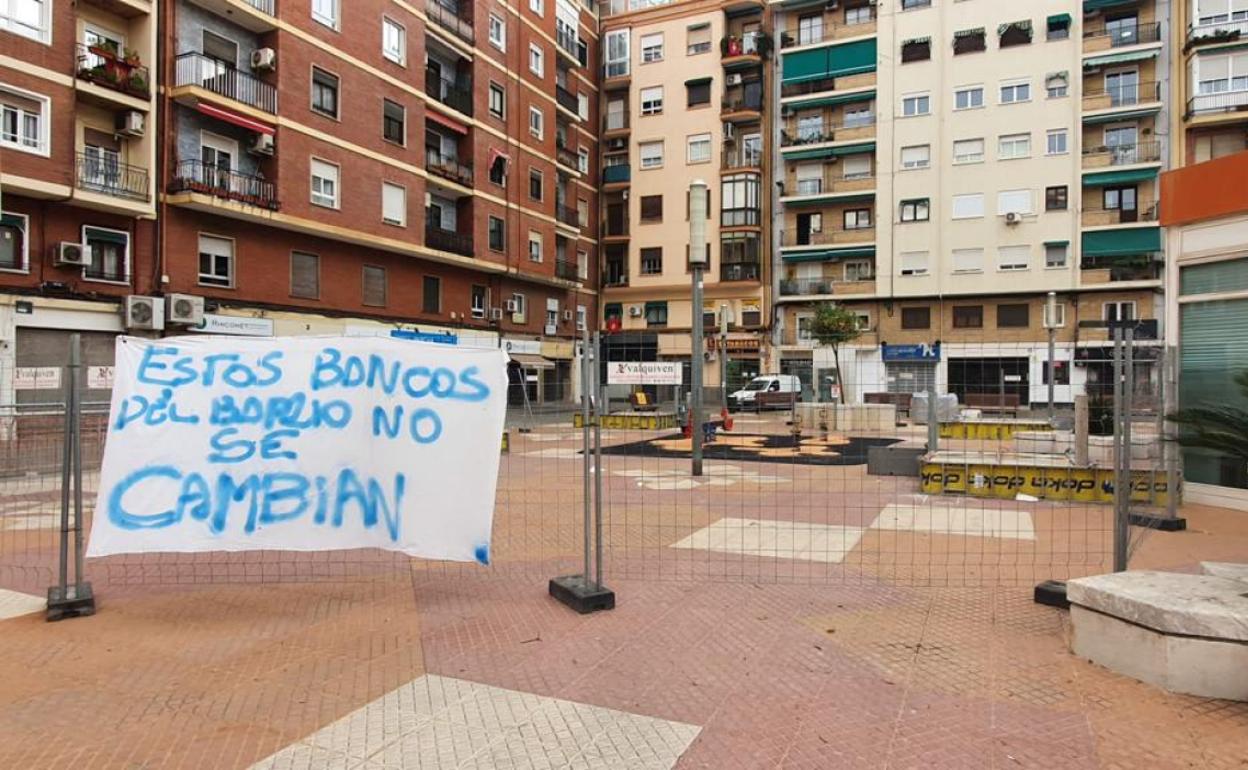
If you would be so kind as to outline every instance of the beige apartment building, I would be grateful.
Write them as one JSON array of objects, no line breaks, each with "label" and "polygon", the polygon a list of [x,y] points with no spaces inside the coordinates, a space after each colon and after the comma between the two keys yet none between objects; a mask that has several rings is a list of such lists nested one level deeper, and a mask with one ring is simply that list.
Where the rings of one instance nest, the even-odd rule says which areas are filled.
[{"label": "beige apartment building", "polygon": [[1163,246],[1157,219],[1157,176],[1167,158],[1169,3],[1162,0],[957,0],[926,0],[807,2],[780,0],[769,5],[777,42],[773,88],[768,97],[774,128],[769,141],[776,183],[774,230],[777,369],[798,374],[812,389],[831,375],[832,353],[814,345],[805,328],[817,302],[841,302],[859,313],[864,334],[840,356],[846,397],[858,401],[875,392],[905,393],[937,385],[959,395],[1011,393],[1026,405],[1047,399],[1047,340],[1043,304],[1048,291],[1058,295],[1056,401],[1065,402],[1107,380],[1106,332],[1081,322],[1142,318],[1141,336],[1158,339]]},{"label": "beige apartment building", "polygon": [[1176,52],[1171,63],[1171,79],[1174,85],[1174,110],[1171,115],[1172,163],[1179,167],[1248,150],[1248,42],[1248,0],[1173,0],[1172,50]]},{"label": "beige apartment building", "polygon": [[[719,388],[725,346],[728,383],[734,385],[757,373],[774,370],[768,332],[771,313],[769,153],[766,68],[774,50],[762,0],[698,0],[666,4],[643,0],[620,0],[600,5],[603,60],[602,97],[602,305],[609,359],[690,361],[692,328],[717,329],[726,313],[730,333],[724,346],[716,335],[708,336],[704,381],[709,388]],[[708,184],[707,233],[709,264],[704,274],[704,306],[695,309],[691,301],[692,277],[688,262],[688,187],[695,179]]]}]

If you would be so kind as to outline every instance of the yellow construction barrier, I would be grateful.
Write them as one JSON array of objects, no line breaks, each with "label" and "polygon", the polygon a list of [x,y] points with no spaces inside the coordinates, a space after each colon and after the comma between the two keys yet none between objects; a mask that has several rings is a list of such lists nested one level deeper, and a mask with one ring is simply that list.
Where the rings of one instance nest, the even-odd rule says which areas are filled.
[{"label": "yellow construction barrier", "polygon": [[[602,425],[605,429],[614,430],[664,430],[678,428],[677,416],[673,413],[665,413],[649,412],[647,413],[624,413],[610,414],[603,416]],[[573,413],[573,427],[582,428],[582,415],[578,413]],[[590,425],[596,424],[596,418],[590,417]]]},{"label": "yellow construction barrier", "polygon": [[972,420],[974,421],[940,422],[939,433],[940,438],[982,440],[1008,440],[1019,432],[1052,430],[1052,426],[1046,422],[1026,420]]},{"label": "yellow construction barrier", "polygon": [[[1021,493],[1041,499],[1093,503],[1112,503],[1114,491],[1113,469],[1107,468],[1079,468],[1015,462],[995,462],[988,460],[969,462],[965,459],[943,461],[923,460],[920,465],[920,491],[926,494],[964,494],[977,497],[1012,499]],[[1162,506],[1167,504],[1169,495],[1165,469],[1144,469],[1131,471],[1131,501],[1138,503]],[[1182,494],[1181,479],[1178,494]]]}]

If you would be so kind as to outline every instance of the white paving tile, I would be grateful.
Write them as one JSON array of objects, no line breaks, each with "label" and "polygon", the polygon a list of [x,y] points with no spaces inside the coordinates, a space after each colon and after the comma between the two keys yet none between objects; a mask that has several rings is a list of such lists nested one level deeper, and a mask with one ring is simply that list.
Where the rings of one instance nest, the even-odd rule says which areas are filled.
[{"label": "white paving tile", "polygon": [[254,765],[252,770],[395,770],[515,768],[561,770],[584,767],[651,768],[670,770],[699,733],[700,727],[451,678],[429,675],[413,680]]},{"label": "white paving tile", "polygon": [[772,520],[723,518],[673,544],[674,548],[701,550],[755,556],[840,564],[861,539],[864,529],[856,527]]},{"label": "white paving tile", "polygon": [[1025,511],[943,507],[890,504],[881,510],[870,528],[882,530],[1026,540],[1035,540],[1035,531],[1031,514]]},{"label": "white paving tile", "polygon": [[46,610],[46,597],[27,594],[6,589],[0,589],[0,621]]}]

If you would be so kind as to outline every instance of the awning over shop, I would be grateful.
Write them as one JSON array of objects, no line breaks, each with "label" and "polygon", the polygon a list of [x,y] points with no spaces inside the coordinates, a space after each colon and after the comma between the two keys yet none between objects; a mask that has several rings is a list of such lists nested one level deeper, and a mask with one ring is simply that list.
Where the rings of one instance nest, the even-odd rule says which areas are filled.
[{"label": "awning over shop", "polygon": [[876,96],[876,90],[871,90],[831,96],[826,96],[805,100],[798,99],[784,102],[783,107],[788,111],[799,109],[810,109],[819,107],[873,100]]},{"label": "awning over shop", "polygon": [[791,84],[874,71],[876,67],[877,46],[875,37],[871,39],[801,51],[785,54],[783,60],[783,83]]},{"label": "awning over shop", "polygon": [[1084,232],[1082,238],[1082,256],[1086,258],[1127,256],[1162,251],[1161,229],[1155,226],[1135,229],[1120,229]]},{"label": "awning over shop", "polygon": [[875,246],[837,249],[824,249],[802,252],[792,252],[783,254],[782,260],[787,263],[815,262],[832,261],[841,259],[861,257],[874,257],[876,252]]},{"label": "awning over shop", "polygon": [[1146,109],[1134,110],[1126,112],[1113,112],[1105,114],[1085,116],[1083,122],[1090,125],[1132,120],[1149,117],[1160,112],[1161,106],[1160,104],[1150,109]]},{"label": "awning over shop", "polygon": [[1158,168],[1149,168],[1115,171],[1111,171],[1089,174],[1085,174],[1082,181],[1084,186],[1091,187],[1100,187],[1121,184],[1126,184],[1154,180],[1158,174]]},{"label": "awning over shop", "polygon": [[534,354],[516,353],[511,353],[510,358],[524,369],[550,369],[555,368],[555,363],[539,355]]},{"label": "awning over shop", "polygon": [[1144,60],[1157,57],[1161,49],[1156,48],[1147,50],[1103,55],[1089,58],[1084,60],[1083,65],[1085,69],[1095,68]]}]

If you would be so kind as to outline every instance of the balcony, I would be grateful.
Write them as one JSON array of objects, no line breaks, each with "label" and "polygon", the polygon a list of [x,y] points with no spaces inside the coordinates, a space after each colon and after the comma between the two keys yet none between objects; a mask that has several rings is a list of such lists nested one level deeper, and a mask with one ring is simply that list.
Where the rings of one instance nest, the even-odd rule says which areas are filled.
[{"label": "balcony", "polygon": [[459,80],[442,76],[438,70],[433,68],[427,68],[425,81],[426,93],[438,102],[467,116],[473,116],[473,107],[471,87],[470,83],[464,83]]},{"label": "balcony", "polygon": [[78,189],[131,200],[146,202],[149,198],[149,177],[146,169],[119,162],[114,158],[78,153],[76,157],[76,167],[75,182]]},{"label": "balcony", "polygon": [[1085,207],[1081,213],[1081,223],[1083,227],[1106,227],[1115,225],[1158,222],[1158,204],[1154,201],[1139,201],[1136,208],[1132,209],[1093,207]]},{"label": "balcony", "polygon": [[757,262],[727,262],[720,265],[720,282],[758,281],[761,279],[761,265]]},{"label": "balcony", "polygon": [[1159,42],[1161,40],[1160,23],[1122,25],[1109,28],[1104,27],[1084,28],[1083,52],[1088,53],[1116,48]]},{"label": "balcony", "polygon": [[605,264],[605,272],[603,278],[603,285],[607,287],[627,287],[629,284],[629,278],[626,265],[619,262],[607,261]]},{"label": "balcony", "polygon": [[433,249],[469,257],[474,256],[472,235],[445,229],[428,221],[425,230],[425,245]]},{"label": "balcony", "polygon": [[764,59],[768,58],[773,47],[773,41],[764,31],[752,30],[739,34],[730,34],[721,38],[720,43],[721,63],[724,69],[731,70],[758,65]]},{"label": "balcony", "polygon": [[626,134],[630,129],[630,123],[627,110],[616,112],[607,112],[603,122],[603,126],[604,134],[610,135],[617,134]]},{"label": "balcony", "polygon": [[1197,95],[1188,101],[1185,119],[1198,115],[1204,115],[1231,112],[1239,112],[1248,111],[1248,90],[1237,90]]},{"label": "balcony", "polygon": [[559,223],[580,229],[580,222],[579,211],[574,207],[570,207],[559,202],[556,202],[556,217]]},{"label": "balcony", "polygon": [[1161,101],[1161,84],[1157,82],[1143,82],[1143,83],[1124,85],[1109,89],[1084,89],[1082,107],[1084,112],[1090,112],[1127,107],[1142,104],[1152,103]]},{"label": "balcony", "polygon": [[1080,265],[1080,282],[1085,285],[1101,285],[1109,283],[1162,280],[1163,264],[1146,257],[1131,257],[1110,259],[1085,258]]},{"label": "balcony", "polygon": [[557,258],[555,262],[555,273],[556,277],[564,280],[576,282],[582,280],[580,276],[577,263],[572,260]]},{"label": "balcony", "polygon": [[150,70],[141,64],[138,54],[128,49],[121,51],[110,45],[86,45],[79,43],[77,47],[77,78],[144,101],[149,100],[151,95]]},{"label": "balcony", "polygon": [[825,171],[824,178],[812,178],[796,180],[790,179],[781,191],[781,200],[824,197],[874,191],[877,182],[872,174],[835,175],[830,171]]},{"label": "balcony", "polygon": [[785,297],[808,296],[867,295],[875,293],[875,279],[867,279],[850,281],[827,278],[817,278],[813,279],[785,279],[780,281],[780,294]]},{"label": "balcony", "polygon": [[[781,234],[781,246],[786,248],[810,246],[827,246],[864,243],[873,243],[877,237],[874,226],[852,229],[836,229],[820,232],[804,233],[793,231],[786,231]],[[840,212],[833,211],[825,214],[827,218],[840,218]]]},{"label": "balcony", "polygon": [[566,170],[574,174],[580,174],[579,159],[578,155],[570,149],[561,145],[557,141],[556,148],[556,162]]},{"label": "balcony", "polygon": [[225,170],[198,160],[184,160],[178,162],[169,186],[169,193],[190,192],[208,195],[274,211],[279,209],[275,184],[258,177]]},{"label": "balcony", "polygon": [[426,168],[429,173],[470,188],[473,183],[473,170],[471,165],[461,163],[456,156],[442,153],[439,148],[431,147],[426,147]]},{"label": "balcony", "polygon": [[781,147],[796,147],[806,145],[874,138],[876,134],[876,119],[874,113],[843,123],[834,123],[830,119],[817,123],[809,121],[788,121],[781,132]]},{"label": "balcony", "polygon": [[618,184],[628,184],[631,180],[631,168],[630,164],[617,164],[604,167],[602,174],[602,182],[605,185]]},{"label": "balcony", "polygon": [[580,49],[579,40],[576,29],[565,25],[557,18],[556,29],[556,41],[558,48],[569,56],[579,64],[580,62]]},{"label": "balcony", "polygon": [[579,101],[577,96],[562,85],[556,84],[555,94],[556,98],[556,103],[561,107],[579,118]]},{"label": "balcony", "polygon": [[277,88],[247,73],[234,68],[220,61],[195,52],[189,52],[175,57],[175,87],[197,87],[267,113],[277,114]]},{"label": "balcony", "polygon": [[1248,37],[1248,18],[1232,20],[1226,13],[1218,17],[1211,17],[1219,20],[1209,21],[1205,23],[1189,25],[1187,33],[1187,43],[1184,50],[1185,54],[1192,46],[1209,43],[1225,42]]},{"label": "balcony", "polygon": [[875,7],[860,9],[859,14],[853,21],[831,23],[825,16],[819,23],[805,29],[793,28],[781,33],[780,40],[781,50],[799,46],[814,45],[827,41],[875,34],[877,30],[877,15]]},{"label": "balcony", "polygon": [[674,0],[603,0],[599,5],[600,18],[606,18],[644,9],[669,5]]},{"label": "balcony", "polygon": [[763,154],[762,149],[754,146],[749,148],[735,148],[731,149],[725,148],[721,155],[721,171],[756,170],[761,168],[763,161]]},{"label": "balcony", "polygon": [[472,17],[461,10],[458,3],[454,3],[450,0],[429,0],[426,4],[426,13],[429,19],[440,27],[453,33],[466,42],[471,44],[475,42]]},{"label": "balcony", "polygon": [[275,0],[242,0],[248,5],[257,10],[270,16],[276,16],[276,5]]},{"label": "balcony", "polygon": [[721,103],[721,118],[729,122],[738,121],[747,122],[751,120],[757,120],[760,116],[763,103],[761,82],[755,87],[725,94]]},{"label": "balcony", "polygon": [[761,223],[761,209],[756,207],[745,207],[741,208],[729,208],[721,209],[721,227],[758,227]]},{"label": "balcony", "polygon": [[1119,166],[1160,162],[1161,158],[1161,144],[1158,140],[1133,144],[1109,146],[1085,146],[1083,150],[1082,165],[1083,169]]}]

